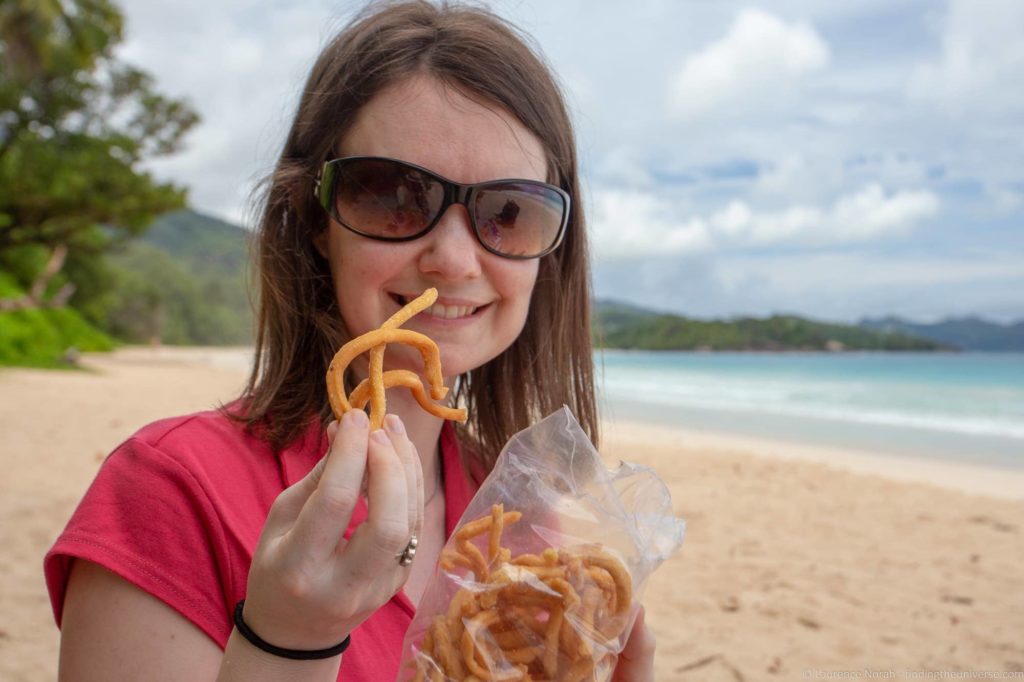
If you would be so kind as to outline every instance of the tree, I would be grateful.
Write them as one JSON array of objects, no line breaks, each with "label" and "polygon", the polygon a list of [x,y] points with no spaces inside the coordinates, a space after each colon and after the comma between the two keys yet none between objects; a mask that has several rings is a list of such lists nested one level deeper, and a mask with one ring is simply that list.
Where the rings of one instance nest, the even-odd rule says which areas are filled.
[{"label": "tree", "polygon": [[4,0],[0,5],[0,259],[0,268],[16,272],[24,280],[26,266],[14,267],[15,261],[39,263],[32,292],[47,288],[38,276],[53,277],[62,267],[66,248],[68,271],[91,272],[102,270],[102,255],[122,241],[142,232],[156,215],[184,205],[185,189],[157,181],[140,167],[145,160],[178,151],[184,135],[199,119],[187,104],[155,93],[151,76],[114,58],[113,49],[123,38],[123,16],[109,0]]}]

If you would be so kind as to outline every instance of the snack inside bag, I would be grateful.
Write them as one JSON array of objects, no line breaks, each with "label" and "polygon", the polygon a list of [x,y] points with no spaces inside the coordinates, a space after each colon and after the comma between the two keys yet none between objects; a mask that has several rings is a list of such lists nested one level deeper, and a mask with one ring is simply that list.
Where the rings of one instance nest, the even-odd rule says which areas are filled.
[{"label": "snack inside bag", "polygon": [[674,515],[669,490],[650,467],[623,462],[613,471],[608,469],[569,409],[565,407],[513,437],[505,446],[493,470],[478,491],[446,545],[405,638],[399,681],[608,681],[640,607],[643,589],[652,571],[681,546],[685,523]]}]

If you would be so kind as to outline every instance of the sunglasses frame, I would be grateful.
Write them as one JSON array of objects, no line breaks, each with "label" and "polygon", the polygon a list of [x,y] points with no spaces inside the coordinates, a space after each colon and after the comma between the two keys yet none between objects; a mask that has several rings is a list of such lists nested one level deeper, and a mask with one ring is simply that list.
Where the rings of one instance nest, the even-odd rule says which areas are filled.
[{"label": "sunglasses frame", "polygon": [[[560,245],[567,227],[571,209],[570,195],[562,189],[554,185],[540,181],[524,179],[501,179],[472,184],[463,184],[452,181],[424,167],[398,159],[375,156],[349,156],[326,161],[315,181],[314,193],[319,203],[331,218],[347,229],[362,236],[379,241],[396,242],[412,241],[424,236],[434,229],[448,209],[454,204],[460,204],[466,208],[476,239],[485,250],[500,257],[516,260],[528,260],[542,257],[552,252]],[[422,173],[438,182],[443,187],[444,195],[442,203],[435,216],[425,228],[415,234],[402,237],[391,237],[366,233],[347,223],[337,213],[334,200],[339,166],[352,161],[383,161],[395,163]],[[488,245],[482,237],[473,206],[476,191],[507,183],[525,184],[544,188],[556,192],[563,200],[565,206],[558,231],[552,244],[540,253],[526,256],[502,253]]]}]

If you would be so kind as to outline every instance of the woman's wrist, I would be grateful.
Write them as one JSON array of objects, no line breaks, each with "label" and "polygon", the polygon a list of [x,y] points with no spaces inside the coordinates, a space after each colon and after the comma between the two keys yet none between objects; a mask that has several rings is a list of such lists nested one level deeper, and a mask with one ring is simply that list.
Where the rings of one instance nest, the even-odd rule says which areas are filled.
[{"label": "woman's wrist", "polygon": [[255,647],[235,628],[230,635],[222,660],[217,682],[333,682],[337,680],[343,656],[316,660],[292,660],[276,656]]},{"label": "woman's wrist", "polygon": [[278,657],[293,660],[319,660],[340,656],[348,647],[351,641],[351,636],[347,635],[342,641],[337,644],[322,649],[296,649],[281,647],[267,641],[262,638],[246,623],[243,615],[245,600],[241,599],[237,604],[234,613],[234,622],[237,630],[250,644],[263,651]]}]

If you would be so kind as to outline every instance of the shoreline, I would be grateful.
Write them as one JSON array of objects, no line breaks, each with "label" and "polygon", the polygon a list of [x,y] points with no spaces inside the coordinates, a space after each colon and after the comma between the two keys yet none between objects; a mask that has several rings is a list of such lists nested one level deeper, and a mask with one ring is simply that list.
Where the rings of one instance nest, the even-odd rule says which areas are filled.
[{"label": "shoreline", "polygon": [[1010,500],[1024,500],[1024,470],[977,463],[964,463],[933,459],[920,455],[884,453],[851,447],[833,446],[787,439],[756,436],[647,422],[633,418],[619,419],[606,417],[601,420],[603,441],[616,448],[625,443],[642,443],[653,446],[673,445],[681,450],[695,450],[747,455],[762,458],[799,461],[821,465],[859,475],[873,476],[906,483],[919,483],[969,494],[987,496]]},{"label": "shoreline", "polygon": [[[1024,500],[1024,469],[984,462],[965,462],[930,456],[920,451],[879,450],[852,444],[828,443],[817,440],[755,434],[689,425],[671,425],[655,419],[643,421],[631,409],[621,410],[604,400],[600,420],[603,437],[660,446],[670,443],[682,448],[751,455],[761,457],[792,459],[824,465],[857,474],[875,476],[901,482],[920,483],[975,495],[983,495],[1012,500]],[[117,350],[117,364],[201,365],[220,371],[251,371],[253,347],[158,346],[127,346]],[[84,361],[101,364],[109,354],[91,354]]]},{"label": "shoreline", "polygon": [[603,411],[610,416],[690,429],[846,450],[902,455],[942,462],[1024,470],[1024,353],[968,353],[939,357],[929,354],[866,354],[827,357],[819,354],[721,354],[715,357],[680,352],[661,356],[640,352],[633,360],[629,354],[606,354],[600,383]]}]

